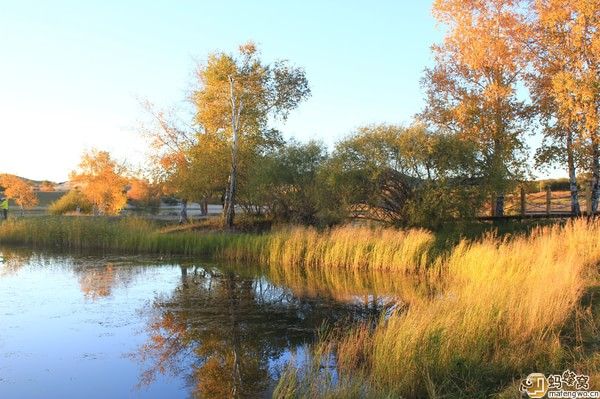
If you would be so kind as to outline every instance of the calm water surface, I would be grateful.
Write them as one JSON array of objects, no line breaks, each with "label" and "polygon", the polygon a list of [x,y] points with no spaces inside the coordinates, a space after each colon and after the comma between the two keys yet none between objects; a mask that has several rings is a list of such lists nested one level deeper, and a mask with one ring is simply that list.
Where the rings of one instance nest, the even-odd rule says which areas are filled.
[{"label": "calm water surface", "polygon": [[325,325],[350,326],[393,310],[397,295],[418,295],[413,286],[408,294],[389,276],[320,275],[252,267],[232,267],[199,261],[109,256],[62,256],[37,254],[0,248],[0,398],[202,398],[245,397],[269,397],[285,364],[291,359],[302,361],[307,344],[313,341],[317,330]]}]

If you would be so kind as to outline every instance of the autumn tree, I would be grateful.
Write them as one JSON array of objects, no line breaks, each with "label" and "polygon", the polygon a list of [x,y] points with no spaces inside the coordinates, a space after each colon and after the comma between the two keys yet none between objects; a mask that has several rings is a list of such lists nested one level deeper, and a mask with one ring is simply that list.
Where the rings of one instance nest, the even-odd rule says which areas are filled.
[{"label": "autumn tree", "polygon": [[303,69],[291,66],[287,61],[279,61],[269,64],[263,62],[256,47],[252,42],[240,46],[238,55],[220,52],[209,55],[206,64],[199,67],[197,73],[199,86],[192,96],[196,107],[196,123],[204,128],[205,133],[225,139],[229,144],[230,153],[229,172],[224,205],[224,224],[228,229],[233,226],[238,185],[240,148],[253,142],[260,142],[265,133],[269,131],[268,126],[269,118],[273,117],[285,119],[290,111],[298,106],[300,102],[310,95],[308,83]]},{"label": "autumn tree", "polygon": [[81,191],[100,213],[112,215],[116,214],[125,206],[127,198],[126,191],[126,187],[129,181],[124,176],[126,171],[124,166],[113,160],[108,152],[104,151],[93,150],[83,154],[78,170],[71,173],[70,180],[81,187]]},{"label": "autumn tree", "polygon": [[572,211],[579,214],[575,168],[577,149],[581,149],[584,156],[590,160],[588,164],[592,173],[592,211],[597,212],[600,195],[600,4],[597,0],[535,0],[536,17],[534,21],[536,36],[535,72],[532,84],[535,98],[543,100],[542,108],[546,113],[547,136],[559,143],[564,150],[558,152],[562,158],[566,158],[570,181]]},{"label": "autumn tree", "polygon": [[160,202],[160,193],[157,187],[149,182],[147,179],[137,177],[130,179],[127,191],[127,200],[134,205],[138,207],[147,208],[154,210],[158,209]]},{"label": "autumn tree", "polygon": [[192,125],[183,122],[177,109],[160,110],[148,101],[143,101],[142,105],[151,120],[141,126],[141,133],[149,141],[151,150],[150,159],[152,166],[149,171],[153,184],[157,186],[159,193],[166,195],[175,195],[183,199],[181,213],[187,221],[187,199],[194,200],[203,203],[206,199],[206,190],[198,190],[197,178],[202,175],[192,167],[191,151],[198,145],[198,137],[200,133]]},{"label": "autumn tree", "polygon": [[38,198],[34,191],[32,186],[24,180],[16,176],[5,174],[0,176],[0,186],[4,188],[4,195],[8,198],[13,200],[21,209],[21,213],[23,214],[25,208],[32,208],[38,204]]},{"label": "autumn tree", "polygon": [[535,157],[537,167],[544,167],[555,165],[565,165],[568,173],[571,211],[572,215],[580,215],[581,211],[577,181],[577,165],[584,161],[582,136],[577,128],[577,124],[568,115],[561,111],[555,96],[553,78],[562,69],[568,65],[561,59],[553,58],[546,48],[548,39],[542,30],[538,39],[537,54],[534,58],[534,71],[527,80],[542,128],[543,136],[542,145],[537,149]]},{"label": "autumn tree", "polygon": [[435,18],[447,28],[443,43],[432,47],[435,58],[435,66],[427,70],[423,82],[427,95],[427,106],[421,117],[436,128],[457,134],[461,139],[474,144],[477,148],[482,172],[482,188],[496,194],[495,215],[503,215],[504,205],[504,194],[512,181],[521,175],[524,163],[520,155],[524,147],[522,136],[531,111],[525,102],[517,96],[517,85],[527,65],[527,54],[524,50],[529,34],[524,13],[527,8],[526,0],[488,0],[476,1],[454,0],[434,0],[433,11]]}]

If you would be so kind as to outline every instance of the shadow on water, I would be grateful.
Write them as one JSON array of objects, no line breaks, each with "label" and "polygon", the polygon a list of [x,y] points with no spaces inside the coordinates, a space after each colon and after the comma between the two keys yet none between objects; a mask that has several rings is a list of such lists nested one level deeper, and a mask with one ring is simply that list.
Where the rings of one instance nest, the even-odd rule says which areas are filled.
[{"label": "shadow on water", "polygon": [[[124,306],[134,307],[132,314],[138,319],[143,331],[131,331],[130,345],[123,358],[138,369],[138,378],[128,382],[143,398],[148,389],[159,384],[175,384],[185,386],[185,397],[221,398],[234,397],[270,397],[286,362],[304,357],[307,345],[315,340],[319,331],[328,328],[347,329],[362,323],[376,320],[383,315],[403,309],[431,294],[431,288],[424,284],[412,281],[401,275],[260,267],[245,265],[235,267],[186,259],[164,260],[132,257],[41,255],[28,252],[3,249],[0,253],[0,278],[18,275],[21,269],[37,262],[37,270],[55,267],[58,273],[67,274],[78,284],[79,294],[85,302],[87,311],[105,306],[108,301],[121,298],[115,311],[122,311]],[[144,300],[145,305],[132,304],[123,292],[142,284],[154,290]],[[110,334],[112,311],[107,308],[99,313],[100,322]],[[93,347],[98,340],[91,339],[84,345]],[[162,280],[165,275],[170,278],[168,288]],[[109,362],[101,367],[113,367]],[[153,274],[158,269],[164,274]],[[72,313],[83,311],[73,308]]]}]

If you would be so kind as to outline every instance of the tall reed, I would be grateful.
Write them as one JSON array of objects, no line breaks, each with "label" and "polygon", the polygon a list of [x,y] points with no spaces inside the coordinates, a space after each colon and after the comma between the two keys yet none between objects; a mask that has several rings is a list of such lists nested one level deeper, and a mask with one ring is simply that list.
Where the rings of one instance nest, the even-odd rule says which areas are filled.
[{"label": "tall reed", "polygon": [[295,227],[279,229],[268,234],[265,241],[257,242],[251,238],[247,238],[226,249],[223,255],[232,260],[246,260],[249,254],[256,254],[255,259],[271,265],[297,268],[342,269],[414,272],[425,269],[428,261],[428,254],[434,243],[436,237],[430,232],[422,229],[402,230],[379,228],[355,227],[344,226],[320,231],[309,227]]},{"label": "tall reed", "polygon": [[263,238],[259,235],[250,237],[219,232],[204,234],[193,232],[182,232],[170,234],[162,233],[159,227],[153,223],[142,219],[134,218],[115,219],[86,217],[47,217],[39,218],[12,219],[0,224],[0,244],[9,244],[26,245],[39,248],[50,248],[68,251],[79,251],[86,250],[110,252],[143,253],[166,255],[184,255],[207,256],[219,255],[228,247],[246,246],[251,239],[259,243]]},{"label": "tall reed", "polygon": [[[372,330],[364,326],[333,340],[317,345],[317,359],[324,352],[323,345],[335,346],[340,384],[320,386],[322,395],[336,397],[359,382],[363,390],[360,396],[417,398],[424,397],[482,397],[499,392],[516,380],[532,372],[558,372],[573,365],[567,362],[573,349],[565,344],[566,323],[577,308],[584,290],[596,281],[596,271],[600,258],[600,222],[575,221],[564,226],[538,229],[529,236],[502,240],[491,235],[476,242],[462,242],[440,263],[443,279],[443,292],[427,301],[415,301],[407,310],[382,321]],[[322,383],[322,377],[310,378],[320,374],[291,368],[280,383],[285,397],[302,396]]]},{"label": "tall reed", "polygon": [[340,269],[394,271],[417,271],[425,268],[428,258],[428,253],[434,242],[433,233],[419,229],[404,231],[389,229],[375,229],[360,227],[341,227],[322,231],[305,227],[284,228],[263,234],[234,234],[222,232],[181,232],[165,233],[156,225],[146,220],[135,218],[114,219],[86,217],[44,217],[46,218],[13,219],[0,224],[0,244],[16,244],[55,248],[63,250],[87,250],[120,251],[134,253],[177,254],[186,255],[208,255],[231,261],[250,261],[295,268],[300,267],[331,269]]}]

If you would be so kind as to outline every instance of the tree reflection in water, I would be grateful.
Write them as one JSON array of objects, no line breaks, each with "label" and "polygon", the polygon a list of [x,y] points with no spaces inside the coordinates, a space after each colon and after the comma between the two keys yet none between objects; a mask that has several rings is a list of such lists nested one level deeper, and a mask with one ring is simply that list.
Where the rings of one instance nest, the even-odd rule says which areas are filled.
[{"label": "tree reflection in water", "polygon": [[0,252],[0,277],[11,275],[16,273],[25,265],[26,265],[30,257],[30,254],[24,251],[14,251],[4,248]]},{"label": "tree reflection in water", "polygon": [[152,384],[159,374],[184,377],[194,397],[213,398],[242,397],[259,397],[268,394],[277,379],[277,365],[285,362],[291,353],[314,339],[317,329],[324,325],[354,324],[379,315],[385,304],[371,297],[365,298],[366,304],[359,301],[337,301],[328,296],[296,296],[291,289],[272,284],[264,277],[253,277],[243,276],[231,270],[202,267],[189,268],[181,266],[181,283],[171,295],[157,297],[149,310],[148,341],[131,356],[143,364],[144,370],[140,379],[140,387]]},{"label": "tree reflection in water", "polygon": [[111,297],[115,288],[129,286],[134,280],[138,276],[142,274],[147,270],[152,268],[151,263],[150,265],[136,262],[128,257],[82,257],[72,258],[73,266],[73,270],[78,279],[81,292],[84,294],[85,298],[94,301],[103,298]]},{"label": "tree reflection in water", "polygon": [[94,300],[100,297],[107,297],[111,295],[112,289],[116,282],[116,270],[112,264],[108,264],[98,267],[91,267],[76,269],[79,275],[79,282],[81,291],[84,293],[85,297]]}]

